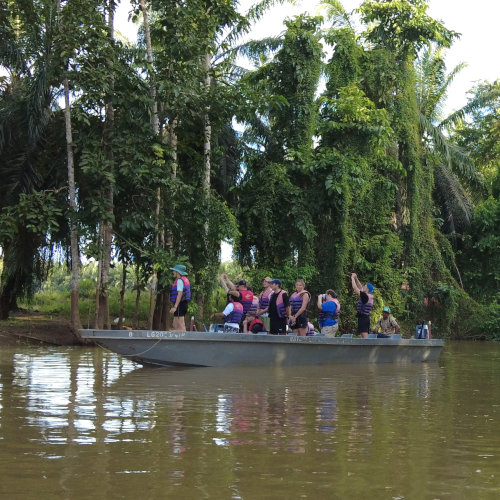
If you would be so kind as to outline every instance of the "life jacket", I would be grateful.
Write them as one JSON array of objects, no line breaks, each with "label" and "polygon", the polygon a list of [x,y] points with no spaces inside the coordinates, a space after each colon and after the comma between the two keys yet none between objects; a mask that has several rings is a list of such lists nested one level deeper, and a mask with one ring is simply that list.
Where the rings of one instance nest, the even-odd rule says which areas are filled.
[{"label": "life jacket", "polygon": [[269,305],[269,298],[272,292],[272,290],[269,286],[268,288],[260,293],[259,298],[259,308],[262,309],[267,309]]},{"label": "life jacket", "polygon": [[249,312],[250,312],[256,315],[259,307],[259,300],[258,296],[254,295],[253,297],[252,304],[249,310]]},{"label": "life jacket", "polygon": [[[187,277],[183,276],[179,277],[183,281],[184,285],[183,295],[181,301],[189,301],[191,298],[191,292],[190,283]],[[174,303],[175,304],[177,297],[178,292],[177,289],[177,280],[176,278],[173,284],[170,296],[170,302]]]},{"label": "life jacket", "polygon": [[372,308],[373,306],[373,301],[374,299],[372,294],[368,294],[368,299],[367,303],[364,304],[360,297],[358,302],[357,309],[358,316],[369,316]]},{"label": "life jacket", "polygon": [[266,333],[266,329],[264,323],[259,319],[257,318],[251,322],[248,328],[248,332],[251,333],[252,333],[252,329],[254,325],[258,324],[262,325],[261,331]]},{"label": "life jacket", "polygon": [[416,337],[414,338],[421,339],[425,339],[429,338],[429,332],[428,325],[426,324],[418,324],[416,328]]},{"label": "life jacket", "polygon": [[281,319],[286,317],[286,309],[285,305],[283,301],[283,293],[288,293],[283,289],[278,292],[276,302],[276,306],[278,315]]},{"label": "life jacket", "polygon": [[339,314],[341,307],[340,303],[337,298],[335,298],[332,300],[336,303],[337,307],[332,319],[337,320],[338,320]]},{"label": "life jacket", "polygon": [[239,324],[241,321],[243,317],[243,305],[239,302],[233,302],[233,310],[229,315],[225,316],[225,322],[228,323],[232,323]]},{"label": "life jacket", "polygon": [[[311,297],[310,293],[308,291],[304,290],[299,293],[295,292],[291,295],[290,300],[291,311],[293,315],[302,307],[303,295],[306,294],[309,296],[308,301],[308,306],[310,301]],[[307,311],[307,306],[306,309]]]},{"label": "life jacket", "polygon": [[238,292],[241,294],[241,299],[238,301],[242,304],[244,313],[245,314],[250,310],[252,309],[253,303],[253,295],[252,291],[248,290],[242,290]]},{"label": "life jacket", "polygon": [[336,305],[336,309],[334,313],[332,314],[326,312],[321,309],[318,315],[318,321],[321,327],[322,327],[324,322],[327,318],[337,321],[338,319],[341,306],[340,303],[337,298],[332,299],[332,300]]}]

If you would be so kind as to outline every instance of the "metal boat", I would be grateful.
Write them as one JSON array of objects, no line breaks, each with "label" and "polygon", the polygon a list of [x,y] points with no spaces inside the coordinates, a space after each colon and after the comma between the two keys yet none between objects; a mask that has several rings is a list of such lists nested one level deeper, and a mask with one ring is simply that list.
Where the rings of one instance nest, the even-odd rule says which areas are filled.
[{"label": "metal boat", "polygon": [[145,365],[176,366],[209,366],[216,367],[239,366],[276,366],[372,363],[394,363],[429,362],[438,360],[444,344],[443,339],[361,338],[354,338],[349,335],[333,338],[318,335],[312,336],[253,334],[213,332],[134,330],[105,330],[89,329],[79,331],[83,338],[91,340],[108,349],[138,363]]}]

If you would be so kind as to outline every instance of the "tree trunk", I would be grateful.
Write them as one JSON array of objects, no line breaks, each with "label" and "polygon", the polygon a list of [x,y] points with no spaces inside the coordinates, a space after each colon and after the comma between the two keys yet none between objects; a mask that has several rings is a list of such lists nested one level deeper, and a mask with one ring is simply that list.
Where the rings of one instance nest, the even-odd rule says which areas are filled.
[{"label": "tree trunk", "polygon": [[138,329],[139,317],[140,298],[141,294],[140,269],[140,265],[138,263],[136,266],[136,278],[135,282],[136,290],[136,296],[134,313],[133,318],[133,325],[132,325],[134,329]]},{"label": "tree trunk", "polygon": [[68,181],[68,192],[70,212],[70,235],[71,257],[71,327],[78,340],[82,341],[81,337],[78,331],[81,327],[81,322],[79,310],[79,268],[80,264],[79,253],[78,234],[76,222],[76,214],[77,210],[74,165],[71,114],[69,93],[69,83],[66,77],[64,83],[65,108],[64,110],[66,141]]},{"label": "tree trunk", "polygon": [[[204,116],[204,173],[202,181],[202,187],[204,195],[207,199],[210,195],[211,158],[211,134],[212,132],[209,114],[211,105],[207,104]],[[210,68],[211,58],[210,54],[205,54],[205,85],[207,93],[209,92],[211,84]],[[206,228],[208,230],[208,222]]]},{"label": "tree trunk", "polygon": [[124,262],[122,266],[122,281],[120,293],[120,304],[119,313],[118,326],[117,324],[118,329],[122,329],[123,325],[124,314],[125,308],[124,300],[126,288],[127,268],[127,264]]},{"label": "tree trunk", "polygon": [[[149,22],[148,11],[146,4],[146,0],[140,0],[139,4],[143,15],[143,22],[147,53],[147,60],[151,68],[153,64],[153,55]],[[151,124],[154,135],[159,136],[158,106],[156,98],[157,92],[153,74],[150,74],[151,117]],[[158,279],[157,269],[153,267],[151,286],[150,305],[148,319],[148,329],[152,329],[155,308],[157,299]],[[159,219],[161,204],[161,190],[158,186],[156,193],[155,212],[155,247],[158,248],[159,244]]]},{"label": "tree trunk", "polygon": [[[111,263],[111,258],[114,212],[114,183],[113,176],[111,175],[106,190],[105,195],[106,211],[104,220],[102,224],[102,263],[100,267],[100,285],[98,291],[98,310],[96,313],[98,328],[110,329],[109,308],[109,275]],[[103,135],[103,139],[105,154],[109,168],[112,174],[114,170],[113,161],[114,111],[113,102],[114,74],[113,61],[108,59],[107,63],[110,73],[110,90],[105,99],[105,122]],[[112,43],[114,36],[114,16],[115,4],[114,0],[110,0],[108,4],[108,17],[107,21],[108,29],[108,35]]]}]

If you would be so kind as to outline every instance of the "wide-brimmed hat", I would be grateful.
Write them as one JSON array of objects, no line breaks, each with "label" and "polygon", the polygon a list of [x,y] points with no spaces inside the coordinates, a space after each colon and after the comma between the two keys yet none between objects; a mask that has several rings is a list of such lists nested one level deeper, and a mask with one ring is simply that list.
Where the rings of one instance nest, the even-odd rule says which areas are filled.
[{"label": "wide-brimmed hat", "polygon": [[186,266],[179,264],[177,264],[173,267],[168,269],[178,272],[180,275],[185,276],[188,274],[186,270]]}]

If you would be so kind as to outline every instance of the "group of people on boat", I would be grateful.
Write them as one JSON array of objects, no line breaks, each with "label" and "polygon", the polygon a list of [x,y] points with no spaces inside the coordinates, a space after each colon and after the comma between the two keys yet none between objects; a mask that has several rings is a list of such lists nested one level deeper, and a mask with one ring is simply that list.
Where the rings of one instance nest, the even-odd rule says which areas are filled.
[{"label": "group of people on boat", "polygon": [[[254,294],[251,288],[245,280],[241,280],[234,284],[225,273],[218,278],[227,295],[227,302],[223,311],[214,313],[213,317],[224,319],[224,332],[267,333],[278,335],[285,335],[289,329],[298,336],[315,335],[314,325],[309,321],[308,310],[311,300],[311,295],[305,288],[304,279],[297,279],[295,283],[295,291],[290,295],[283,289],[281,279],[266,277],[262,279],[262,291],[258,294]],[[174,330],[186,331],[184,318],[187,312],[187,306],[191,296],[191,289],[185,265],[178,264],[170,269],[174,276],[170,300],[172,304],[171,312],[174,318],[173,326]],[[318,321],[322,334],[327,337],[335,337],[338,331],[338,320],[341,306],[335,291],[329,288],[325,293],[317,296]],[[363,286],[354,272],[351,277],[352,289],[359,297],[357,306],[358,334],[365,339],[370,332],[370,318],[374,297],[374,286],[370,282]],[[389,307],[384,307],[381,318],[379,319],[373,332],[380,337],[388,337],[400,331],[399,323],[391,316]]]}]

